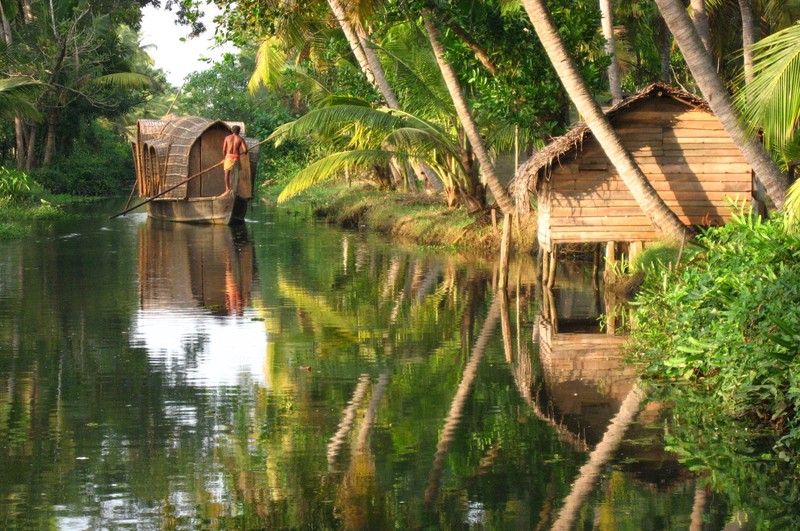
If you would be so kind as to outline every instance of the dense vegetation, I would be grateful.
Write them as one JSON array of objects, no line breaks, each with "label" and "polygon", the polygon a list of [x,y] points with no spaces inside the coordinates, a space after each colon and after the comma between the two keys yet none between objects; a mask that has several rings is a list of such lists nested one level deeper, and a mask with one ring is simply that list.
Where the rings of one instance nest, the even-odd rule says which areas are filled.
[{"label": "dense vegetation", "polygon": [[[764,220],[750,213],[741,213],[727,226],[710,230],[699,237],[686,262],[676,268],[649,268],[645,286],[637,300],[630,352],[634,362],[641,364],[655,399],[668,399],[674,414],[667,430],[668,445],[694,470],[708,476],[715,488],[728,494],[734,504],[753,518],[787,516],[800,495],[793,479],[800,470],[800,422],[796,413],[800,410],[800,333],[800,236],[787,230],[782,216]],[[743,482],[748,485],[747,493],[740,490]]]}]

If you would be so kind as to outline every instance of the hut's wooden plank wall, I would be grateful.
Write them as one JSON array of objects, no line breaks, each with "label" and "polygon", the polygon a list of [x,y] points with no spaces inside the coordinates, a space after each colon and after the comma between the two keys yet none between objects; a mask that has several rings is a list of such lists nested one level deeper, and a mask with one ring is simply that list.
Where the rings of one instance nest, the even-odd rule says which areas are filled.
[{"label": "hut's wooden plank wall", "polygon": [[[752,197],[752,179],[750,167],[714,115],[703,109],[694,107],[670,97],[652,97],[636,103],[632,108],[620,112],[611,120],[614,127],[659,195],[684,223],[691,225],[723,224],[730,218],[729,200],[750,201]],[[549,178],[545,178],[539,188],[539,242],[548,248],[550,244],[566,242],[651,241],[659,237],[594,138],[590,136],[583,144],[553,163]]]}]

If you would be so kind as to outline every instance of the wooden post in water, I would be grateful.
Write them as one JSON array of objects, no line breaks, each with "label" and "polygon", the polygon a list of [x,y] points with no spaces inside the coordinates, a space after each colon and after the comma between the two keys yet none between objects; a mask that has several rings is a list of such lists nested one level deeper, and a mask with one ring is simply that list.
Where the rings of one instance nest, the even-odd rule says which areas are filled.
[{"label": "wooden post in water", "polygon": [[552,289],[555,283],[557,260],[557,244],[553,243],[549,255],[548,273],[547,286],[548,289]]},{"label": "wooden post in water", "polygon": [[605,262],[604,279],[607,286],[613,282],[614,278],[614,274],[613,267],[616,262],[616,246],[615,242],[607,242],[606,247],[605,258]]},{"label": "wooden post in water", "polygon": [[506,214],[503,219],[502,235],[501,244],[499,282],[498,282],[500,290],[506,290],[508,283],[509,260],[511,241],[511,231],[512,215],[510,214]]}]

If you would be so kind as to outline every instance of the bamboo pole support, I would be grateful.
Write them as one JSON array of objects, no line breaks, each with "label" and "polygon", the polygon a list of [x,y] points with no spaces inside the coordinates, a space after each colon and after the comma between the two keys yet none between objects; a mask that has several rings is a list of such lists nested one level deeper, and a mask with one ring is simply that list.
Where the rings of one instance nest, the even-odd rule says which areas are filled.
[{"label": "bamboo pole support", "polygon": [[500,258],[499,289],[504,290],[507,288],[508,282],[510,247],[511,247],[511,238],[512,214],[504,215],[503,221]]}]

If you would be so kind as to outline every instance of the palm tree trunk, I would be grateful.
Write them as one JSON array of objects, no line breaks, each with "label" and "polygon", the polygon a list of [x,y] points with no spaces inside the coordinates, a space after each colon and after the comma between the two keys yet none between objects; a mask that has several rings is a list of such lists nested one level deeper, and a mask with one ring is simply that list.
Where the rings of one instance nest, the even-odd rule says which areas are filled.
[{"label": "palm tree trunk", "polygon": [[622,94],[620,70],[616,50],[613,22],[613,13],[611,4],[611,0],[600,0],[599,4],[602,17],[602,27],[604,36],[606,40],[605,50],[607,55],[611,57],[611,63],[608,67],[608,74],[609,86],[612,99],[612,104],[618,104],[622,99]]},{"label": "palm tree trunk", "polygon": [[522,0],[523,5],[548,56],[572,101],[590,128],[594,136],[628,188],[642,210],[658,231],[675,240],[680,240],[688,236],[689,232],[674,212],[667,207],[625,147],[589,91],[574,62],[568,53],[562,39],[550,17],[543,0]]},{"label": "palm tree trunk", "polygon": [[51,163],[55,153],[56,139],[57,115],[56,111],[51,109],[47,115],[47,129],[45,143],[45,151],[43,157],[42,163],[45,167]]},{"label": "palm tree trunk", "polygon": [[27,151],[25,159],[25,170],[28,171],[36,167],[35,154],[35,150],[36,138],[38,130],[38,124],[33,123],[28,126],[29,132],[27,136]]},{"label": "palm tree trunk", "polygon": [[751,0],[738,0],[742,21],[743,55],[745,82],[750,83],[753,79],[753,66],[754,62],[752,46],[756,41],[756,21]]},{"label": "palm tree trunk", "polygon": [[699,35],[703,45],[710,55],[711,52],[711,42],[709,22],[705,4],[705,0],[691,0],[690,4],[692,15],[692,21]]},{"label": "palm tree trunk", "polygon": [[661,70],[660,68],[660,80],[664,83],[671,84],[671,60],[672,36],[669,30],[661,20],[661,28],[658,34],[658,46]]},{"label": "palm tree trunk", "polygon": [[786,178],[779,170],[758,140],[747,136],[740,123],[726,88],[717,74],[711,56],[706,52],[698,35],[683,6],[679,0],[654,0],[674,36],[695,79],[711,109],[738,147],[767,191],[769,197],[778,209],[783,209],[787,187]]},{"label": "palm tree trunk", "polygon": [[423,12],[423,19],[436,59],[453,102],[461,124],[477,157],[488,185],[497,203],[504,214],[511,214],[514,210],[513,204],[506,190],[495,173],[494,168],[474,120],[462,92],[454,71],[444,56],[445,51],[440,41],[441,33],[433,24],[430,12],[426,8]]},{"label": "palm tree trunk", "polygon": [[375,78],[358,36],[350,23],[343,5],[339,0],[327,0],[333,12],[338,24],[343,31],[353,53],[362,71],[366,76],[368,81],[374,88],[378,88]]}]

